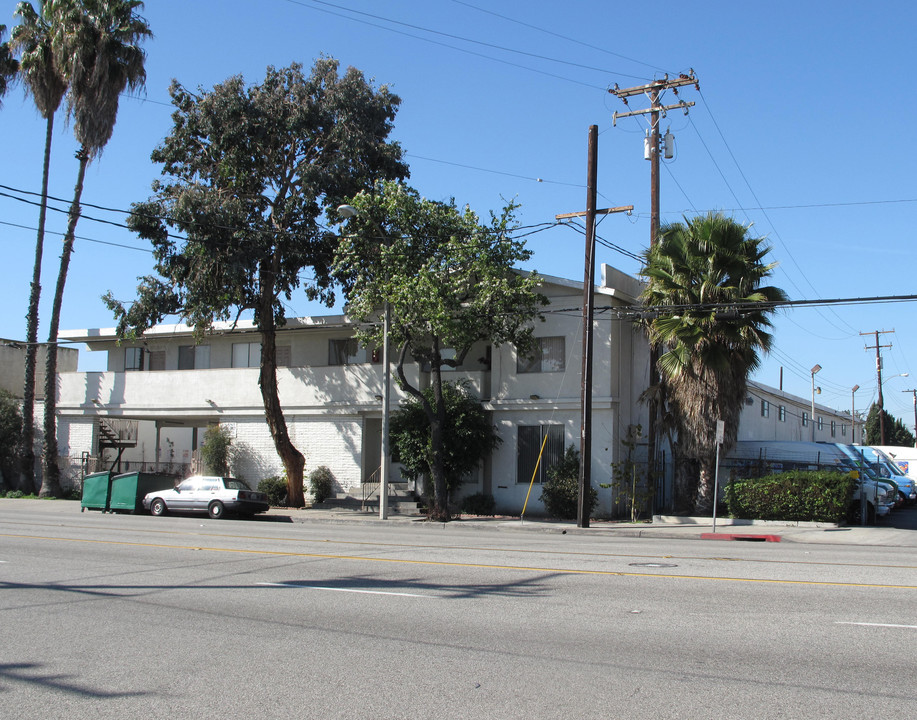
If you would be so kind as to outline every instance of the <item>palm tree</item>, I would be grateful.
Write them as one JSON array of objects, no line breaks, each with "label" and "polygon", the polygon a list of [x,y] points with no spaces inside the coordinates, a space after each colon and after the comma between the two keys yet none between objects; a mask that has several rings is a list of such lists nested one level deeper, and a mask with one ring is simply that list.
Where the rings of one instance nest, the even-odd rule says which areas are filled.
[{"label": "palm tree", "polygon": [[698,467],[700,477],[695,487],[676,486],[676,501],[683,505],[690,503],[700,512],[712,508],[716,450],[716,420],[724,421],[726,450],[735,443],[738,421],[746,395],[748,375],[760,365],[759,352],[767,352],[772,344],[768,315],[774,311],[773,303],[787,299],[781,289],[763,284],[777,264],[764,262],[770,250],[762,238],[749,236],[749,228],[717,212],[661,227],[657,242],[643,254],[644,267],[641,273],[648,281],[641,300],[659,312],[645,324],[651,346],[662,350],[657,364],[663,389],[677,428],[679,456]]},{"label": "palm tree", "polygon": [[56,345],[63,294],[80,211],[80,202],[86,168],[89,162],[100,153],[111,137],[117,116],[119,96],[127,88],[133,90],[143,87],[145,80],[145,53],[138,44],[152,35],[147,22],[136,13],[144,4],[139,0],[61,0],[58,21],[53,34],[55,57],[64,69],[64,75],[69,79],[68,110],[74,122],[74,134],[81,147],[78,152],[79,170],[64,240],[49,329],[48,353],[46,358],[43,477],[40,496],[60,495],[60,474],[57,462],[58,448],[56,436],[56,386],[57,362]]},{"label": "palm tree", "polygon": [[61,4],[50,1],[40,0],[38,12],[30,2],[20,2],[15,13],[21,21],[12,34],[11,47],[20,57],[20,75],[27,91],[32,97],[39,112],[46,122],[46,132],[40,209],[27,319],[24,390],[22,420],[21,484],[31,492],[34,488],[34,412],[35,378],[37,359],[38,313],[41,288],[40,281],[47,202],[47,197],[54,118],[67,88],[67,82],[60,70],[52,48],[52,29],[56,21],[54,15]]},{"label": "palm tree", "polygon": [[2,40],[6,32],[6,26],[0,23],[0,100],[4,96],[13,80],[15,79],[18,71],[18,64],[12,54],[9,44]]}]

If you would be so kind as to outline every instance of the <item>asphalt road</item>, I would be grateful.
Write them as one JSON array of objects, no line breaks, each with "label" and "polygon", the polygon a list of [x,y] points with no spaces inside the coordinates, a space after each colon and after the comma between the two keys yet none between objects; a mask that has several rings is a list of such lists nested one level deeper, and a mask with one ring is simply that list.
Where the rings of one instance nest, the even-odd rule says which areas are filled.
[{"label": "asphalt road", "polygon": [[194,517],[113,516],[11,501],[0,505],[0,717],[5,718],[467,718],[693,718],[912,717],[917,696],[917,559],[914,548],[788,543],[724,543],[531,532],[455,529],[448,526],[217,521]]}]

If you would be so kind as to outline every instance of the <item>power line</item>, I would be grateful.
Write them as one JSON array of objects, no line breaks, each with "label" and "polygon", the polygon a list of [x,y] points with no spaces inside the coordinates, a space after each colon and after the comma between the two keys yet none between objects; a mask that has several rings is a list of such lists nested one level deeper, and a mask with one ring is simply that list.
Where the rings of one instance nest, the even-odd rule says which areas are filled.
[{"label": "power line", "polygon": [[[75,238],[83,241],[120,248],[133,250],[152,254],[152,250],[148,248],[141,248],[134,246],[109,241],[105,241],[89,237],[76,235]],[[37,232],[37,228],[19,224],[4,221],[0,221],[0,225],[3,225],[20,229],[33,231]],[[50,231],[46,229],[45,234],[60,236],[64,236],[66,233]]]},{"label": "power line", "polygon": [[665,69],[609,50],[601,47],[590,44],[576,38],[571,37],[504,15],[500,14],[488,9],[477,6],[461,0],[452,0],[453,2],[502,19],[517,24],[524,26],[555,37],[625,60],[662,72],[666,72]]},{"label": "power line", "polygon": [[318,0],[312,0],[312,3],[328,7],[317,7],[301,0],[285,0],[289,3],[380,29],[451,49],[495,62],[497,62],[593,89],[604,90],[605,88],[580,81],[467,49],[372,22],[326,9],[329,7],[381,21],[457,40],[534,58],[578,67],[611,75],[619,74],[625,77],[635,77],[629,75],[540,55],[460,36],[351,9]]}]

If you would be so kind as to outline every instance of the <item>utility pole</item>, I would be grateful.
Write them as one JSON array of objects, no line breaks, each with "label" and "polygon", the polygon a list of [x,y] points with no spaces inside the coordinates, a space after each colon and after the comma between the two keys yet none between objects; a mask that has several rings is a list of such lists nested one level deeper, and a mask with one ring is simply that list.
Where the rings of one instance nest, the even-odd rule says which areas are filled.
[{"label": "utility pole", "polygon": [[[616,85],[608,91],[619,98],[627,105],[629,96],[645,95],[650,101],[650,108],[613,114],[613,125],[620,118],[650,114],[650,123],[644,143],[644,154],[646,159],[651,161],[651,203],[649,248],[656,243],[660,225],[660,169],[659,162],[661,149],[669,159],[673,156],[674,137],[668,130],[664,137],[664,145],[660,147],[659,121],[669,110],[680,109],[687,115],[688,109],[696,103],[681,100],[676,104],[662,105],[662,96],[670,90],[677,96],[679,87],[693,85],[699,92],[699,84],[692,68],[688,74],[681,74],[676,78],[669,78],[668,73],[662,79],[640,86],[622,89]],[[659,413],[659,400],[657,394],[651,394],[649,405],[649,417],[647,439],[647,463],[648,477],[655,480],[655,460],[657,440],[657,417]],[[658,386],[659,380],[657,367],[658,351],[650,347],[649,372],[650,387]]]},{"label": "utility pole", "polygon": [[865,350],[875,349],[876,353],[876,365],[878,384],[878,399],[879,411],[880,433],[880,445],[886,445],[886,440],[884,414],[884,403],[882,383],[882,361],[880,353],[880,347],[890,348],[892,344],[884,345],[879,345],[879,334],[894,333],[894,330],[888,331],[876,331],[870,332],[865,332],[858,333],[862,336],[875,334],[875,346],[865,346]]},{"label": "utility pole", "polygon": [[908,389],[901,392],[913,393],[914,402],[915,440],[915,448],[917,448],[917,389]]},{"label": "utility pole", "polygon": [[583,330],[581,404],[580,469],[577,513],[577,527],[589,528],[588,489],[591,485],[592,383],[592,364],[594,302],[595,245],[595,227],[597,214],[605,214],[633,211],[633,205],[600,210],[596,210],[597,181],[598,127],[594,125],[589,127],[587,166],[587,188],[586,211],[555,215],[556,220],[585,216],[586,232],[583,295]]}]

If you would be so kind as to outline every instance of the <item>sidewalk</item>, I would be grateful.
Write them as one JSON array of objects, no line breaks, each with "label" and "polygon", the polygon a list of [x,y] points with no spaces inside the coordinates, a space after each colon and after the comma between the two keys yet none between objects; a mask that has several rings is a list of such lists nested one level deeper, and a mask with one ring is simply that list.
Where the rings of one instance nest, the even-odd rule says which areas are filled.
[{"label": "sidewalk", "polygon": [[[905,547],[917,547],[917,530],[889,527],[887,519],[877,526],[839,526],[828,523],[819,523],[741,520],[729,518],[717,518],[715,534],[711,517],[654,516],[652,522],[628,523],[592,520],[589,528],[578,528],[575,522],[539,518],[457,516],[447,527],[451,530],[478,530],[577,534],[610,537],[648,538],[714,541],[725,540],[751,542],[780,542]],[[443,527],[444,523],[433,523],[420,514],[390,513],[386,520],[381,520],[377,512],[366,512],[336,508],[324,509],[318,506],[304,509],[273,508],[262,517],[280,520],[288,518],[294,522],[308,523],[317,522],[392,525],[414,524],[420,526]]]},{"label": "sidewalk", "polygon": [[[777,542],[899,547],[917,548],[917,507],[898,509],[891,518],[885,518],[876,526],[838,526],[830,524],[734,520],[730,518],[718,518],[715,535],[711,517],[654,516],[653,522],[631,523],[592,520],[589,528],[578,528],[575,522],[538,518],[459,516],[447,524],[430,522],[420,513],[391,513],[387,520],[379,520],[378,512],[318,507],[299,509],[273,507],[266,513],[256,516],[254,522],[294,522],[299,523],[374,524],[380,527],[412,525],[418,527],[439,528],[446,527],[455,531],[526,532],[587,535],[595,537],[648,538],[715,542],[723,540],[751,542]],[[23,506],[62,515],[80,516],[80,503],[71,501],[53,501],[33,499],[0,499],[0,513],[7,514]]]}]

